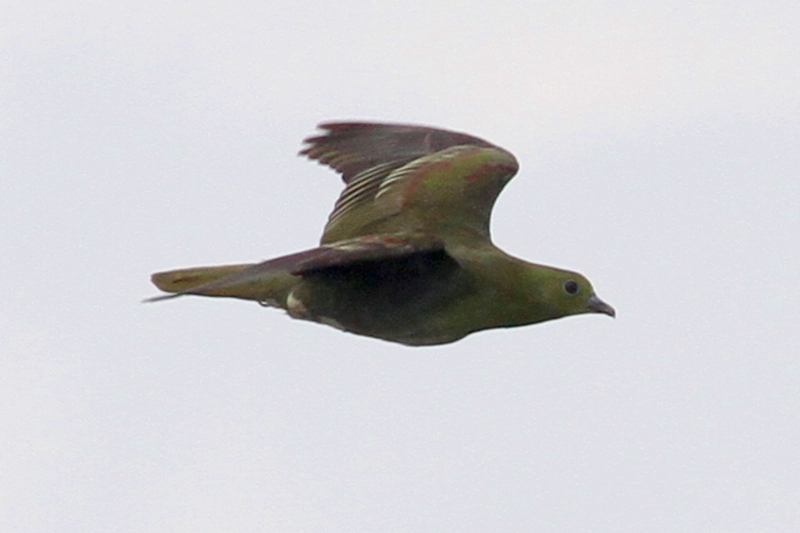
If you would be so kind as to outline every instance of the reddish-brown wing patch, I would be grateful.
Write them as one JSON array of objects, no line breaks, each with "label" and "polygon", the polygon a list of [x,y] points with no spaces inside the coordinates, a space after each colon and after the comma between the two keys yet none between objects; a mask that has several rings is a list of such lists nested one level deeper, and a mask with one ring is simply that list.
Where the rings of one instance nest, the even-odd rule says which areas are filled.
[{"label": "reddish-brown wing patch", "polygon": [[328,269],[375,261],[383,261],[416,255],[444,251],[444,243],[434,237],[422,234],[383,234],[381,235],[370,235],[344,241],[340,241],[295,255],[297,260],[289,271],[295,275],[304,275]]}]

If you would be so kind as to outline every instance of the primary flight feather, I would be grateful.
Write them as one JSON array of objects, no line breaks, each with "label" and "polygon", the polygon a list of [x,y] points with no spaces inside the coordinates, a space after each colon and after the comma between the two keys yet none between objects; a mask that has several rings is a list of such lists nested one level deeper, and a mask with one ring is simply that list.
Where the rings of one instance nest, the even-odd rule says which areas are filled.
[{"label": "primary flight feather", "polygon": [[578,273],[530,263],[506,254],[492,243],[489,229],[491,210],[499,193],[519,168],[513,154],[471,135],[433,128],[408,125],[351,122],[321,124],[322,134],[306,139],[301,154],[339,171],[346,185],[327,221],[319,247],[256,264],[190,268],[153,274],[152,281],[159,289],[172,294],[151,299],[157,300],[189,295],[239,298],[286,310],[292,317],[331,325],[350,332],[409,345],[429,345],[453,342],[473,332],[493,328],[525,325],[577,314],[600,313],[615,316],[613,308],[598,298],[588,280]]}]

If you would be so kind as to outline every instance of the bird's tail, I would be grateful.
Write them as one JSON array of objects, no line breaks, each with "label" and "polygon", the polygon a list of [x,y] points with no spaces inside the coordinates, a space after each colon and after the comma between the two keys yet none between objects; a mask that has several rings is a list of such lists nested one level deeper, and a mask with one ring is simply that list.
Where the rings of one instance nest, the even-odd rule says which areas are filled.
[{"label": "bird's tail", "polygon": [[152,282],[160,289],[171,294],[154,297],[144,300],[149,302],[173,298],[189,294],[207,296],[228,297],[258,301],[271,306],[285,308],[287,296],[299,279],[284,270],[265,271],[258,269],[259,264],[239,264],[222,266],[189,268],[156,273],[151,276]]}]

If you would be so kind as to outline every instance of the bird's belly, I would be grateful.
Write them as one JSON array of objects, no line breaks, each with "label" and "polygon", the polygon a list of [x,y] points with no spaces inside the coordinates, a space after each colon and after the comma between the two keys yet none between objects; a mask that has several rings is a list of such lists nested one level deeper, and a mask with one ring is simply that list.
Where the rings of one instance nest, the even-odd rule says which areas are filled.
[{"label": "bird's belly", "polygon": [[465,336],[470,330],[461,326],[462,320],[457,319],[461,291],[457,285],[452,283],[433,283],[429,280],[419,284],[413,280],[387,280],[374,284],[356,284],[327,279],[307,279],[290,294],[286,305],[291,316],[324,324],[354,333],[409,345],[430,345],[452,342]]}]

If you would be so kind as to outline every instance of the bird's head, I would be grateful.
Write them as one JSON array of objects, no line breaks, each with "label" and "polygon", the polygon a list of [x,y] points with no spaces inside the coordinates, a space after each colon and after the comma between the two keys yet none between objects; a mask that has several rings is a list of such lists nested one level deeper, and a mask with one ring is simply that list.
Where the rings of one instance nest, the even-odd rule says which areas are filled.
[{"label": "bird's head", "polygon": [[575,272],[548,268],[546,272],[537,272],[541,277],[538,285],[540,288],[539,301],[545,304],[553,318],[589,313],[601,313],[615,318],[615,310],[597,296],[590,282],[582,275]]}]

